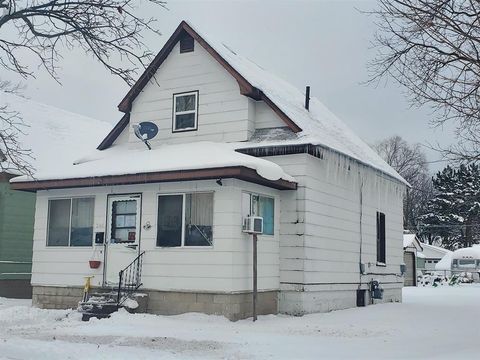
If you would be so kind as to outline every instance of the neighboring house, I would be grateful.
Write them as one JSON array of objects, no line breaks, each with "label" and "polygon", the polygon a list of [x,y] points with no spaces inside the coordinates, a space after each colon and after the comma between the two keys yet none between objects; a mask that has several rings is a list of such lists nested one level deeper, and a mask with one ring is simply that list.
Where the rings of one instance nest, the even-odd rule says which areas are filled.
[{"label": "neighboring house", "polygon": [[[383,301],[401,301],[403,279],[401,275],[403,199],[407,183],[366,144],[315,98],[311,98],[221,44],[216,44],[182,22],[145,72],[120,103],[119,108],[125,115],[93,153],[72,165],[36,174],[36,181],[26,177],[12,179],[15,189],[37,192],[36,224],[34,238],[33,268],[34,304],[41,307],[73,307],[80,298],[85,275],[93,275],[92,284],[97,287],[118,286],[120,271],[132,261],[141,272],[142,292],[148,295],[147,311],[162,314],[176,314],[191,311],[222,314],[233,320],[252,315],[252,236],[242,231],[245,218],[259,215],[264,221],[263,234],[258,236],[258,313],[300,314],[353,307],[357,304],[357,292],[362,297],[376,279],[384,290]],[[91,259],[101,260],[101,266],[95,270],[88,267]]]},{"label": "neighboring house", "polygon": [[[104,132],[112,127],[107,123],[101,122],[23,98],[12,94],[8,94],[0,91],[0,106],[6,106],[10,116],[18,113],[21,118],[17,118],[20,130],[17,134],[19,143],[24,150],[31,150],[31,158],[25,158],[39,171],[71,163],[74,159],[90,149]],[[0,296],[9,297],[31,297],[31,288],[30,284],[35,210],[35,194],[26,192],[11,190],[9,180],[19,174],[13,165],[6,162],[6,157],[2,156],[2,164],[5,171],[0,171]],[[4,127],[1,131],[10,131]],[[0,156],[2,146],[0,143]]]},{"label": "neighboring house", "polygon": [[404,286],[417,286],[417,254],[423,250],[422,244],[417,237],[416,234],[404,233],[403,238],[404,259],[404,263],[406,267],[405,275],[404,280]]},{"label": "neighboring house", "polygon": [[451,253],[451,251],[437,246],[426,244],[422,244],[423,249],[422,253],[425,259],[425,272],[435,271],[435,266],[446,254]]}]

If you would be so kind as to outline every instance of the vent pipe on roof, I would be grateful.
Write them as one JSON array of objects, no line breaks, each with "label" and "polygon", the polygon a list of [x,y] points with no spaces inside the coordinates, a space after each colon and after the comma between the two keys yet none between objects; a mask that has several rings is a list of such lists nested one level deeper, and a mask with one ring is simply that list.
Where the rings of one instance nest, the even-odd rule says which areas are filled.
[{"label": "vent pipe on roof", "polygon": [[310,86],[306,86],[305,101],[305,109],[309,110],[310,94]]}]

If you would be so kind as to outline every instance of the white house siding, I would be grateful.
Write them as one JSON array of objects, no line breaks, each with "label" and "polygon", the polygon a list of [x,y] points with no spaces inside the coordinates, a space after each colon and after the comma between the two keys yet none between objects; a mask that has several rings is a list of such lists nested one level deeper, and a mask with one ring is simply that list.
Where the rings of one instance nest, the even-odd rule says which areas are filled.
[{"label": "white house siding", "polygon": [[[204,140],[220,142],[247,141],[253,129],[249,122],[249,107],[255,104],[245,96],[241,95],[238,83],[218,62],[205,51],[201,45],[195,42],[194,52],[179,54],[179,42],[157,71],[154,77],[133,102],[131,111],[130,124],[145,121],[151,121],[158,125],[159,131],[158,135],[151,141],[153,145],[157,143],[179,143]],[[172,133],[173,94],[191,91],[199,90],[198,130]],[[133,147],[143,146],[136,138],[130,126],[130,141]]]},{"label": "white house siding", "polygon": [[272,110],[269,106],[262,101],[257,101],[259,102],[255,102],[255,128],[258,129],[270,128],[283,127],[287,124],[277,116]]},{"label": "white house siding", "polygon": [[[309,155],[299,155],[280,157],[268,157],[269,160],[279,163],[285,171],[295,176],[299,181],[296,205],[294,197],[286,193],[282,197],[282,218],[281,243],[281,291],[278,311],[297,314],[353,307],[356,303],[356,290],[360,284],[359,262],[365,263],[368,275],[361,276],[361,288],[366,289],[367,283],[373,279],[378,280],[385,291],[385,301],[400,301],[403,279],[400,275],[400,265],[403,261],[402,224],[402,202],[404,186],[395,181],[385,177],[378,172],[331,151],[324,150],[324,159],[319,159]],[[386,266],[376,266],[376,214],[377,210],[386,214]],[[360,262],[360,189],[362,181],[362,255]],[[298,216],[293,215],[296,207]]]},{"label": "white house siding", "polygon": [[[148,221],[152,226],[150,230],[141,230],[140,239],[140,249],[146,251],[142,278],[145,289],[173,291],[230,292],[252,291],[252,248],[251,239],[241,231],[241,191],[250,191],[275,197],[275,219],[276,227],[274,236],[260,236],[258,244],[258,258],[259,290],[278,290],[279,286],[279,191],[238,180],[230,180],[224,179],[223,186],[219,186],[213,181],[206,181],[84,188],[42,191],[38,192],[34,235],[32,284],[40,286],[81,286],[84,282],[84,276],[96,275],[92,282],[94,286],[102,286],[102,267],[97,270],[89,269],[88,262],[92,256],[94,249],[77,247],[46,247],[48,199],[75,196],[95,196],[94,232],[104,232],[106,228],[106,214],[107,194],[142,193],[142,225]],[[163,194],[196,191],[214,191],[213,248],[156,248],[156,228],[157,194]],[[98,251],[103,251],[103,246],[97,246]]]}]

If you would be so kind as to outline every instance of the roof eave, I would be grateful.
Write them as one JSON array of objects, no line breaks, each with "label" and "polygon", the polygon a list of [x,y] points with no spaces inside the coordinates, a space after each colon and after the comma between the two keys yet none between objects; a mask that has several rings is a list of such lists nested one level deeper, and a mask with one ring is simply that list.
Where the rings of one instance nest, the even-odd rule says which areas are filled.
[{"label": "roof eave", "polygon": [[228,167],[203,169],[140,173],[135,174],[115,175],[65,179],[39,180],[19,182],[15,182],[11,183],[11,189],[32,192],[43,190],[71,188],[120,185],[139,184],[165,182],[185,181],[206,180],[228,178],[234,178],[281,190],[296,190],[297,183],[282,179],[276,180],[269,180],[262,177],[254,170],[243,166],[234,166]]}]

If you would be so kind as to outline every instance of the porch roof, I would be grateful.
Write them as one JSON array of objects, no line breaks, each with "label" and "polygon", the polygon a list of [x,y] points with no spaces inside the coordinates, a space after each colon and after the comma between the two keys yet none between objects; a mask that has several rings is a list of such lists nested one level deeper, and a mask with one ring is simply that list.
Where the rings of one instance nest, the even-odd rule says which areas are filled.
[{"label": "porch roof", "polygon": [[283,171],[280,166],[270,161],[236,152],[233,146],[228,144],[208,142],[194,142],[187,144],[163,145],[151,150],[144,148],[132,149],[125,145],[118,145],[102,151],[96,151],[91,155],[77,161],[73,164],[45,172],[35,174],[35,178],[24,176],[17,177],[11,180],[12,189],[31,191],[45,189],[130,184],[175,181],[183,181],[228,178],[236,178],[283,190],[297,188],[295,179]]}]

